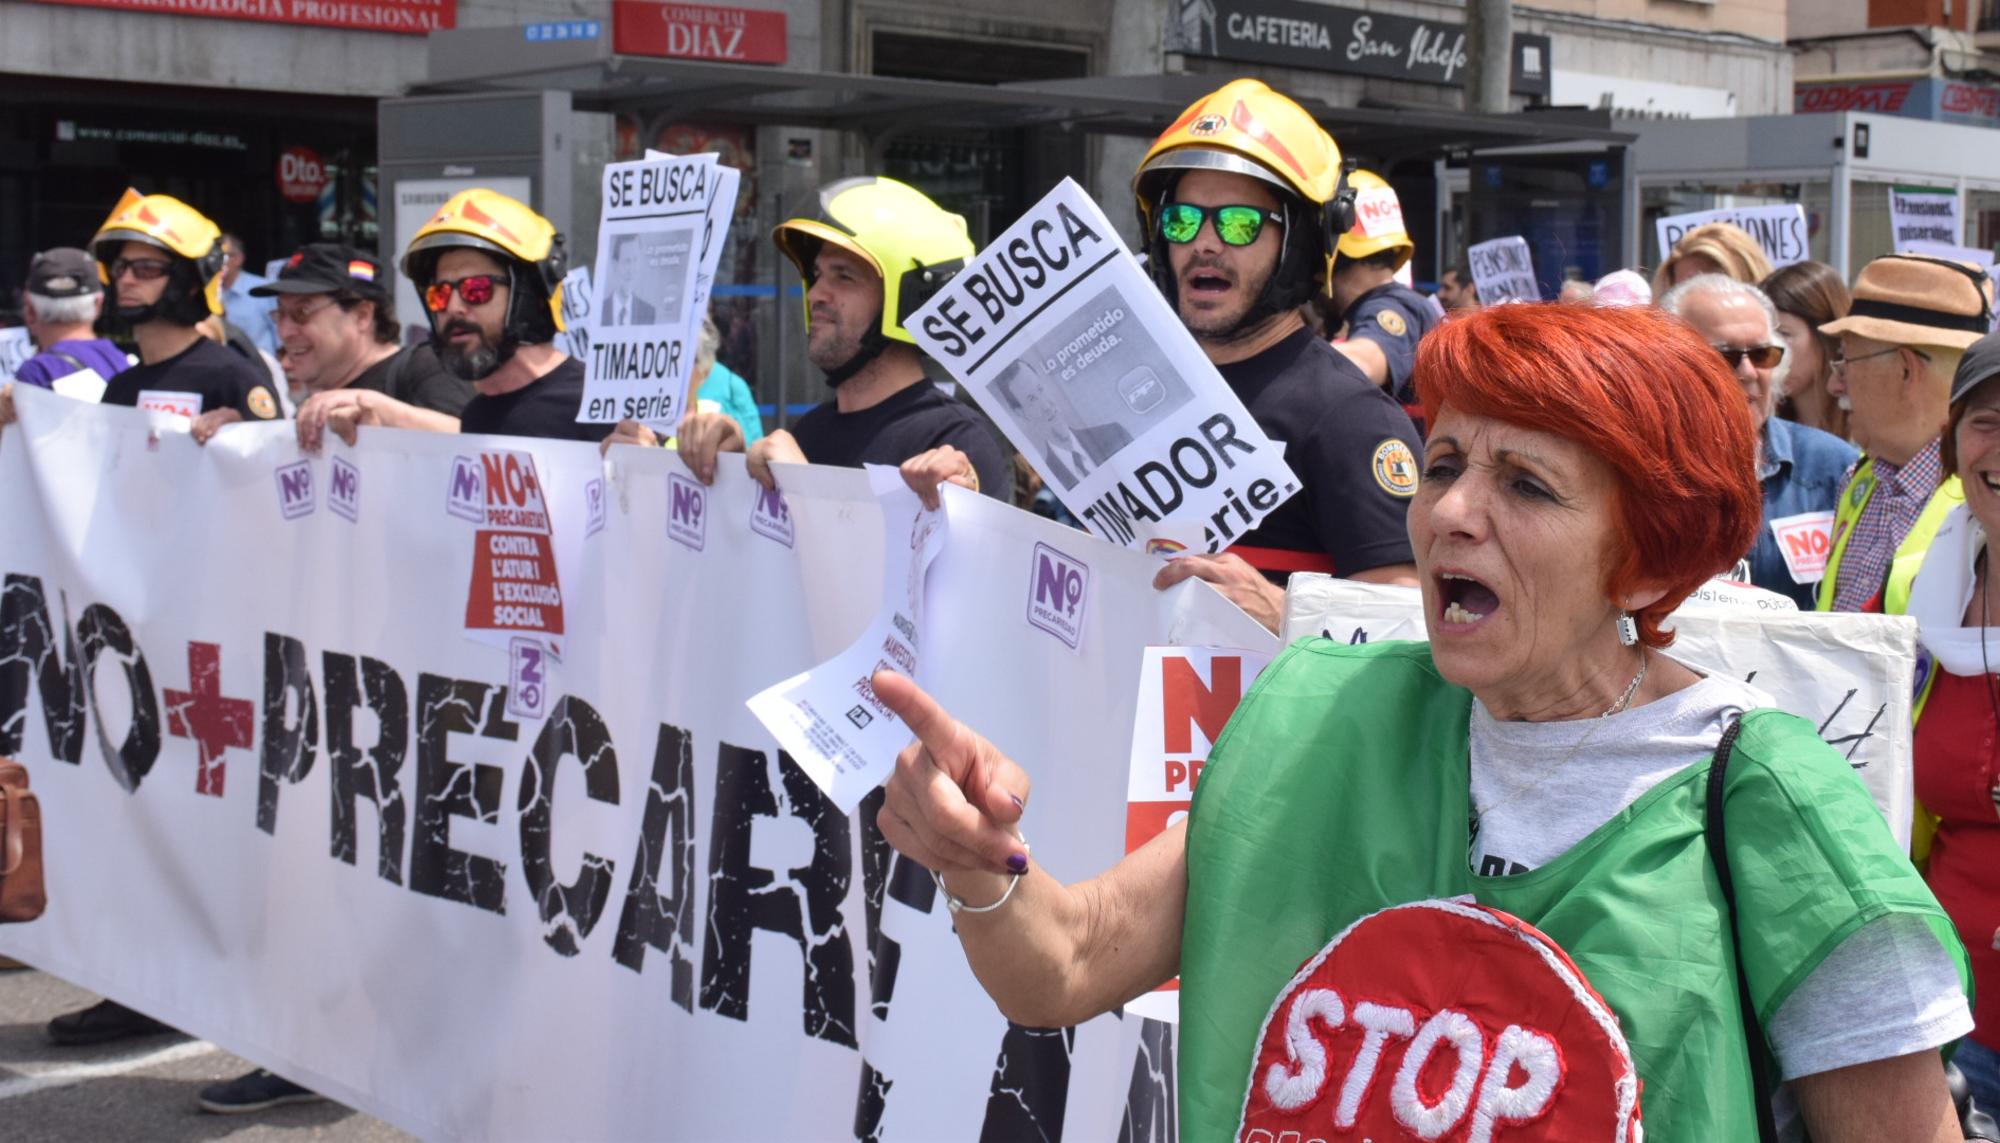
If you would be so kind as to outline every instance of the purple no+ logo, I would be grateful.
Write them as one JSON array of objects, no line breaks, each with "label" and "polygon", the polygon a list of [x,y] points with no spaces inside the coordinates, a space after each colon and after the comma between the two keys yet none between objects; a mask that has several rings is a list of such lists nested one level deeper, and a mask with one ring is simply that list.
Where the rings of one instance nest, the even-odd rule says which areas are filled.
[{"label": "purple no+ logo", "polygon": [[788,506],[781,493],[774,489],[766,489],[758,486],[750,519],[750,526],[753,532],[790,548],[794,545],[795,530]]},{"label": "purple no+ logo", "polygon": [[485,493],[482,464],[475,458],[460,456],[454,458],[452,473],[448,489],[447,512],[478,524],[485,520]]},{"label": "purple no+ logo", "polygon": [[336,457],[331,461],[330,472],[329,508],[336,514],[352,522],[358,523],[359,502],[359,472],[357,467],[342,458]]},{"label": "purple no+ logo", "polygon": [[1038,541],[1033,551],[1027,619],[1031,625],[1053,635],[1073,649],[1079,646],[1087,611],[1090,569],[1083,562]]},{"label": "purple no+ logo", "polygon": [[705,547],[706,499],[707,489],[692,478],[670,473],[668,530],[670,538],[693,550],[700,551]]},{"label": "purple no+ logo", "polygon": [[299,518],[311,513],[315,506],[314,484],[309,462],[303,460],[278,468],[275,473],[278,489],[281,514],[287,520]]}]

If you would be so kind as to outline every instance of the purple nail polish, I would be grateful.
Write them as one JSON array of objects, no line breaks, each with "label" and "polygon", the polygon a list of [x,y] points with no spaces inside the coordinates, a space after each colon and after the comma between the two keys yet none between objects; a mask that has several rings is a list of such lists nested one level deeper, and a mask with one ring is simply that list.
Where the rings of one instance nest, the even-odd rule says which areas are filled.
[{"label": "purple nail polish", "polygon": [[1028,859],[1026,855],[1021,853],[1011,854],[1007,859],[1006,864],[1009,871],[1018,876],[1026,873],[1028,866]]}]

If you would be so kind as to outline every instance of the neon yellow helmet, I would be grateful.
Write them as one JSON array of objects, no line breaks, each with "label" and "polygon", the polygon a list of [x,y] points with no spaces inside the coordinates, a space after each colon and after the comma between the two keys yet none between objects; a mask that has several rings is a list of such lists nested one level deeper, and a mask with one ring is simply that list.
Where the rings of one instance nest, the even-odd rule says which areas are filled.
[{"label": "neon yellow helmet", "polygon": [[219,227],[196,209],[168,195],[143,195],[129,187],[92,239],[91,250],[98,263],[100,277],[107,286],[115,286],[109,268],[126,242],[142,242],[171,256],[168,283],[159,300],[146,307],[118,307],[117,317],[128,326],[159,318],[191,326],[209,316],[222,314],[221,276],[226,260]]},{"label": "neon yellow helmet", "polygon": [[421,294],[434,279],[438,260],[447,249],[479,249],[497,257],[509,268],[512,279],[506,330],[522,344],[547,343],[563,328],[561,283],[568,269],[565,242],[551,222],[517,199],[486,188],[472,188],[451,197],[419,228],[402,257],[401,268]]},{"label": "neon yellow helmet", "polygon": [[1171,302],[1178,297],[1166,244],[1158,232],[1158,212],[1182,175],[1192,171],[1218,171],[1258,179],[1278,190],[1287,220],[1282,254],[1264,294],[1239,325],[1252,325],[1275,312],[1296,307],[1323,288],[1330,273],[1335,239],[1351,225],[1353,193],[1345,177],[1342,155],[1335,141],[1301,105],[1256,79],[1237,79],[1196,101],[1156,139],[1142,160],[1132,183],[1153,278]]},{"label": "neon yellow helmet", "polygon": [[[884,299],[878,333],[881,339],[915,344],[903,323],[966,265],[976,252],[964,218],[941,207],[915,188],[893,179],[878,176],[843,179],[823,186],[818,192],[819,210],[817,218],[793,218],[774,228],[773,243],[792,261],[809,288],[816,279],[815,260],[823,245],[831,244],[862,259],[882,277]],[[884,347],[877,344],[871,353],[865,344],[861,365]]]},{"label": "neon yellow helmet", "polygon": [[1337,248],[1340,257],[1360,260],[1390,249],[1399,252],[1393,269],[1399,270],[1409,262],[1414,252],[1414,244],[1407,232],[1402,208],[1393,188],[1379,176],[1365,169],[1351,171],[1347,179],[1355,192],[1355,217],[1352,225],[1339,239]]}]

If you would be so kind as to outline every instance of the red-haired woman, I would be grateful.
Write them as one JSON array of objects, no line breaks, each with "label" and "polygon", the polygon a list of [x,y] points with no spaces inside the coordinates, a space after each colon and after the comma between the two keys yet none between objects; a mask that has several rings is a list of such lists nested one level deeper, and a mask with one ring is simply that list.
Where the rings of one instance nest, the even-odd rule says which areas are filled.
[{"label": "red-haired woman", "polygon": [[[1683,325],[1648,310],[1529,305],[1492,308],[1440,326],[1419,348],[1417,387],[1433,430],[1408,525],[1419,568],[1429,643],[1299,641],[1264,671],[1212,749],[1189,819],[1093,880],[1066,886],[1031,864],[1019,832],[1029,777],[898,675],[873,680],[921,740],[900,758],[879,821],[890,842],[937,874],[974,971],[1011,1020],[1037,1026],[1072,1025],[1180,976],[1180,1132],[1185,1139],[1446,1138],[1636,1139],[1639,1116],[1652,1143],[1752,1138],[1760,1113],[1749,1053],[1775,1058],[1780,1120],[1799,1113],[1815,1141],[1958,1139],[1937,1050],[1969,1030],[1961,945],[1849,766],[1805,721],[1774,711],[1759,691],[1669,657],[1661,618],[1749,546],[1760,517],[1753,428],[1738,385],[1712,349]],[[1732,907],[1706,842],[1710,760],[1732,741],[1720,796]]]}]

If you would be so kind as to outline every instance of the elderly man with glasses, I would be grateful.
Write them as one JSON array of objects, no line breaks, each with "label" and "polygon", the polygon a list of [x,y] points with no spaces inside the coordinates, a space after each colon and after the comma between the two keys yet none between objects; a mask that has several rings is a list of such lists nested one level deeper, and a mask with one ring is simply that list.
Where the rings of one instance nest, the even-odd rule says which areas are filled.
[{"label": "elderly man with glasses", "polygon": [[1836,506],[1845,477],[1859,455],[1853,446],[1828,433],[1771,416],[1790,366],[1786,346],[1778,330],[1776,309],[1762,290],[1721,274],[1701,274],[1684,282],[1661,297],[1660,307],[1686,321],[1715,349],[1743,387],[1759,440],[1759,470],[1763,492],[1763,524],[1748,558],[1750,582],[1790,597],[1804,610],[1812,610],[1831,541]]},{"label": "elderly man with glasses", "polygon": [[1818,609],[1836,611],[1880,611],[1891,565],[1906,556],[1920,559],[1950,509],[1964,500],[1959,481],[1945,472],[1941,458],[1941,436],[1948,417],[1951,381],[1964,350],[1992,328],[1992,286],[1983,270],[1973,264],[1915,254],[1891,254],[1869,262],[1856,279],[1849,315],[1819,328],[1841,341],[1828,390],[1850,414],[1850,431],[1865,454],[1841,493]]}]

